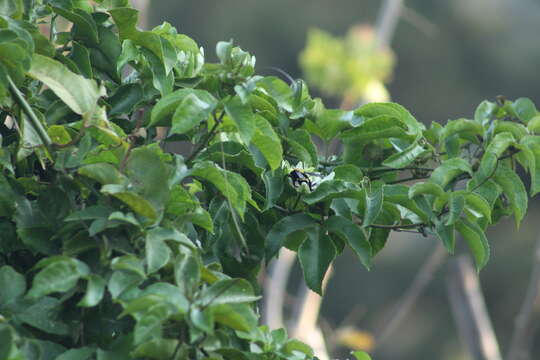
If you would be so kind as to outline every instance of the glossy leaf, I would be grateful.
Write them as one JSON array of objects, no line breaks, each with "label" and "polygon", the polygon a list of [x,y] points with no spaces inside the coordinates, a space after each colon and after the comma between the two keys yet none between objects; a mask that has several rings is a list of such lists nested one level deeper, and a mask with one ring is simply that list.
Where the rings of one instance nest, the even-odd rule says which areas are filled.
[{"label": "glossy leaf", "polygon": [[283,155],[283,151],[280,139],[266,119],[259,115],[254,115],[254,124],[256,127],[252,138],[252,142],[264,156],[269,165],[271,170],[277,169],[281,164]]},{"label": "glossy leaf", "polygon": [[517,174],[512,169],[500,163],[494,174],[493,179],[502,189],[509,201],[516,220],[516,224],[518,228],[527,210],[528,202],[527,192],[523,183]]},{"label": "glossy leaf", "polygon": [[445,225],[453,225],[460,217],[465,207],[465,197],[460,194],[451,194],[448,204],[449,211],[449,215]]},{"label": "glossy leaf", "polygon": [[308,237],[301,245],[298,251],[298,255],[302,268],[307,286],[312,290],[322,295],[322,282],[329,266],[337,254],[335,246],[329,237],[325,235],[323,230],[319,227],[308,230]]},{"label": "glossy leaf", "polygon": [[364,266],[368,269],[370,268],[372,249],[371,251],[371,246],[361,228],[356,225],[346,218],[339,216],[332,216],[327,219],[323,225],[325,229],[330,232],[335,233],[345,238],[348,244],[354,251],[361,261]]},{"label": "glossy leaf", "polygon": [[443,161],[442,164],[433,171],[430,177],[430,180],[444,188],[457,176],[465,173],[472,176],[472,169],[470,164],[465,160],[461,158],[453,158],[448,160]]},{"label": "glossy leaf", "polygon": [[103,297],[104,293],[104,288],[106,284],[104,279],[98,275],[94,274],[89,274],[87,281],[88,281],[87,286],[86,292],[84,296],[78,304],[78,306],[87,307],[92,307],[98,305],[101,301]]},{"label": "glossy leaf", "polygon": [[374,223],[375,220],[379,215],[382,209],[384,196],[383,186],[382,183],[372,183],[366,188],[365,192],[366,196],[365,201],[366,204],[365,207],[366,208],[362,223],[362,227],[367,227]]},{"label": "glossy leaf", "polygon": [[14,270],[11,266],[5,265],[0,268],[0,286],[3,290],[0,293],[0,306],[4,305],[10,302],[15,302],[17,298],[23,295],[26,290],[26,281],[23,275]]},{"label": "glossy leaf", "polygon": [[[255,133],[257,126],[257,122],[251,109],[247,104],[243,104],[241,100],[237,95],[225,103],[225,110],[228,116],[232,118],[236,125],[242,139],[247,146],[251,141],[252,138]],[[262,133],[258,136],[264,136],[264,130],[261,130]],[[261,123],[265,119],[259,119],[258,122]]]},{"label": "glossy leaf", "polygon": [[89,269],[85,264],[75,259],[62,256],[60,256],[55,258],[47,259],[47,265],[40,271],[36,275],[33,280],[31,288],[27,295],[30,298],[38,298],[54,292],[64,292],[68,291],[75,286],[78,280],[82,277],[88,274]]},{"label": "glossy leaf", "polygon": [[97,106],[98,99],[105,94],[104,89],[98,87],[95,81],[87,79],[70,71],[62,64],[50,58],[35,53],[32,60],[32,66],[28,73],[32,77],[42,82],[46,85],[67,105],[76,113],[81,115],[92,112]]},{"label": "glossy leaf", "polygon": [[274,257],[282,246],[285,239],[288,235],[299,230],[302,230],[316,225],[315,220],[307,215],[303,214],[296,214],[284,218],[274,224],[266,237],[266,257],[267,261]]},{"label": "glossy leaf", "polygon": [[486,237],[483,231],[477,224],[469,222],[465,220],[461,220],[455,223],[456,230],[460,232],[467,244],[475,259],[476,265],[478,271],[482,269],[487,263],[490,255],[490,248]]}]

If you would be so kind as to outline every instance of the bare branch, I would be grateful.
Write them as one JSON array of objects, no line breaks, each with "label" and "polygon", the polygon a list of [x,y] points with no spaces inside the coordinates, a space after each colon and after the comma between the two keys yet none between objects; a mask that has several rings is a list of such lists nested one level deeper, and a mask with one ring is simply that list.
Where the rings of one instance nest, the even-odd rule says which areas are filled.
[{"label": "bare branch", "polygon": [[537,329],[540,318],[540,235],[539,237],[536,250],[534,256],[533,268],[528,287],[527,292],[520,310],[515,320],[514,330],[507,357],[508,360],[529,360],[533,337]]},{"label": "bare branch", "polygon": [[379,13],[376,26],[376,44],[377,48],[384,48],[389,46],[399,20],[403,5],[405,0],[385,0]]},{"label": "bare branch", "polygon": [[457,259],[453,261],[453,271],[448,275],[447,282],[447,287],[451,306],[457,325],[460,337],[467,346],[474,360],[500,360],[502,359],[497,341],[485,304],[479,282],[478,276],[469,257],[465,255],[461,255]]},{"label": "bare branch", "polygon": [[283,316],[284,300],[286,296],[286,288],[291,268],[294,263],[296,256],[294,252],[285,248],[281,248],[279,256],[271,265],[270,274],[267,278],[264,284],[264,297],[263,314],[264,322],[268,325],[270,329],[276,329],[284,326]]},{"label": "bare branch", "polygon": [[447,258],[448,254],[443,245],[439,242],[428,259],[427,259],[418,272],[413,282],[388,316],[382,327],[375,332],[376,348],[380,348],[380,345],[384,344],[394,333],[412,308],[414,304],[427,286],[432,280],[436,272]]}]

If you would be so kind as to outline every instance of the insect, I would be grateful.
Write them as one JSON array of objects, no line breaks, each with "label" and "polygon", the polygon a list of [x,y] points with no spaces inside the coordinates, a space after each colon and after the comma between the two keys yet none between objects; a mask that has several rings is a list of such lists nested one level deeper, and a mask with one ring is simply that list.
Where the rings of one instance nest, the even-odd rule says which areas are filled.
[{"label": "insect", "polygon": [[291,178],[293,186],[297,187],[304,183],[308,186],[310,191],[313,191],[313,186],[317,185],[316,184],[312,182],[307,173],[300,169],[296,168],[294,168],[287,176]]}]

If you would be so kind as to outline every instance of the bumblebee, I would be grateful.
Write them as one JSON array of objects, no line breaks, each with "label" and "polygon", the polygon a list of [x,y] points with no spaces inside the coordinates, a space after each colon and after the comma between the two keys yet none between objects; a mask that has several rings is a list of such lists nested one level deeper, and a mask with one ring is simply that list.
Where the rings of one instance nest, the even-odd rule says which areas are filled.
[{"label": "bumblebee", "polygon": [[296,168],[294,168],[287,176],[291,178],[293,186],[298,187],[303,183],[307,184],[308,187],[310,191],[313,191],[313,186],[316,185],[312,182],[307,173],[300,169]]}]

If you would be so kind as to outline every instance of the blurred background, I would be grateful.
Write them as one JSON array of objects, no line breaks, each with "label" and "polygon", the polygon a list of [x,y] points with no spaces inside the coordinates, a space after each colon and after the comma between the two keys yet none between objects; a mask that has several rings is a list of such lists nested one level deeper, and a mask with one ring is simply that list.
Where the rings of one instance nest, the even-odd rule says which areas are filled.
[{"label": "blurred background", "polygon": [[[409,109],[417,119],[427,124],[433,121],[444,123],[450,119],[473,116],[476,106],[484,99],[494,100],[498,94],[513,99],[524,96],[540,105],[540,85],[538,70],[540,63],[540,46],[536,45],[540,29],[540,2],[531,0],[458,0],[448,1],[410,0],[405,2],[407,9],[401,15],[391,42],[391,52],[386,52],[379,62],[375,61],[373,71],[380,71],[386,87],[378,90]],[[370,26],[375,24],[382,2],[377,0],[226,0],[161,0],[150,3],[148,22],[150,28],[166,20],[204,47],[207,60],[215,60],[215,45],[218,41],[233,39],[235,43],[256,56],[258,73],[281,76],[267,67],[278,67],[297,79],[310,74],[302,73],[299,59],[315,27],[335,37],[345,37],[352,27],[357,26],[357,35],[369,39]],[[358,329],[366,332],[363,340],[369,348],[369,336],[384,325],[392,307],[409,286],[436,244],[435,239],[395,232],[368,274],[352,254],[344,254],[335,264],[335,271],[328,284],[321,311],[322,328],[326,336],[332,336],[332,331],[345,323],[351,323]],[[512,219],[505,220],[489,230],[487,234],[491,244],[491,260],[480,276],[486,303],[503,355],[507,352],[516,317],[526,292],[533,261],[533,255],[540,233],[538,200],[532,199],[527,217],[518,232]],[[396,359],[429,359],[460,360],[472,359],[459,337],[448,299],[447,286],[450,258],[438,270],[430,283],[391,337],[376,352],[375,360]],[[323,96],[327,107],[339,107],[344,98],[334,92],[317,89],[308,81],[312,95]],[[332,358],[343,359],[349,357],[350,348],[339,346],[331,350]],[[536,335],[532,359],[540,359],[540,335]],[[299,277],[299,268],[294,268],[293,277]]]}]

